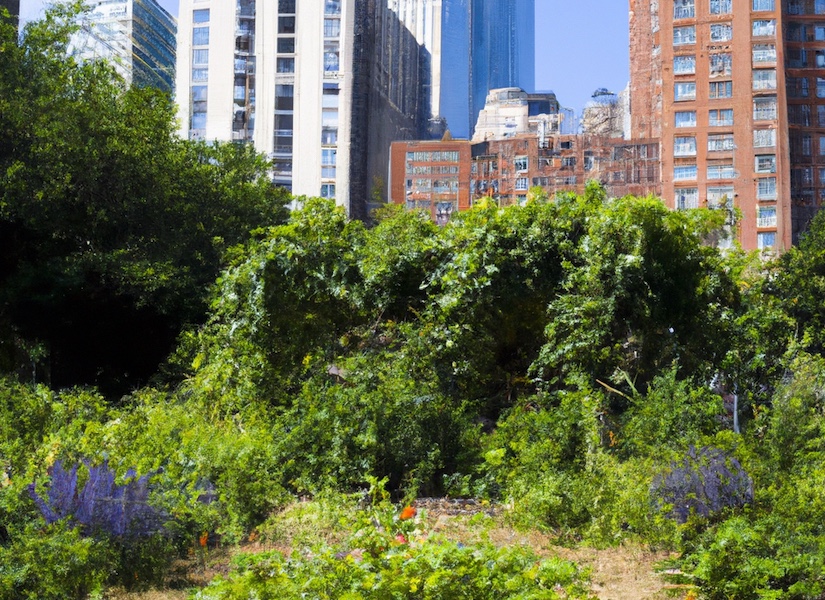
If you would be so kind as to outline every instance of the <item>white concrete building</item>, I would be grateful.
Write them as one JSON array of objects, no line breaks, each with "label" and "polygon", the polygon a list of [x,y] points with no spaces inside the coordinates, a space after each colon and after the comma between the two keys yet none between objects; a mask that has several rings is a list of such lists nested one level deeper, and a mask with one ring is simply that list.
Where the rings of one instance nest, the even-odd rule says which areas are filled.
[{"label": "white concrete building", "polygon": [[395,139],[419,137],[426,128],[430,103],[424,101],[427,66],[421,44],[415,40],[411,23],[400,20],[409,6],[428,4],[432,0],[181,0],[179,15],[178,59],[176,92],[182,136],[193,139],[247,142],[273,159],[275,182],[290,189],[294,195],[333,197],[355,218],[367,218],[371,193],[376,180],[386,177],[390,142]]}]

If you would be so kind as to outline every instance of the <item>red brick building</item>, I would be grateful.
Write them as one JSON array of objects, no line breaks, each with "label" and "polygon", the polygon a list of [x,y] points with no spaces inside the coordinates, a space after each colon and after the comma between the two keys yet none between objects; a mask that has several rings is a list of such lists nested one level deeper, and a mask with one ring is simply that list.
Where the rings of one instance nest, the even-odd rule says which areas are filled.
[{"label": "red brick building", "polygon": [[663,199],[673,208],[725,205],[740,210],[739,239],[745,249],[764,248],[787,249],[804,230],[825,199],[825,0],[631,0],[631,85],[632,137],[655,134],[656,107],[660,105]]},{"label": "red brick building", "polygon": [[392,145],[390,196],[392,203],[404,204],[407,208],[429,210],[436,222],[444,222],[452,210],[463,210],[471,206],[474,201],[488,195],[503,205],[520,203],[526,200],[530,187],[539,186],[550,195],[564,191],[583,192],[587,182],[594,179],[603,183],[611,196],[656,194],[659,188],[659,145],[657,140],[641,140],[633,142],[620,139],[583,135],[549,135],[521,134],[513,137],[479,142],[458,141],[438,142],[396,142]]}]

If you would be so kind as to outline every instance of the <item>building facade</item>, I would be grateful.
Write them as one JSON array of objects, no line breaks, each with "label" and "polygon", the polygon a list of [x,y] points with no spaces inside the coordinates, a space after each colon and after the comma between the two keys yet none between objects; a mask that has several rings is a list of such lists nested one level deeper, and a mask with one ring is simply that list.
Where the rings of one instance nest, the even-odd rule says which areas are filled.
[{"label": "building facade", "polygon": [[90,10],[81,17],[78,31],[73,37],[71,45],[73,55],[82,60],[108,59],[128,84],[158,88],[170,93],[174,89],[176,56],[175,50],[176,36],[176,20],[154,0],[95,0],[88,5]]},{"label": "building facade", "polygon": [[662,196],[675,209],[705,206],[738,210],[738,236],[743,248],[784,250],[795,243],[825,199],[825,0],[631,0],[631,73],[633,137],[660,135],[662,148]]},{"label": "building facade", "polygon": [[660,189],[660,159],[658,138],[629,140],[612,130],[613,123],[624,120],[613,113],[619,110],[610,104],[606,122],[599,119],[590,134],[563,134],[564,115],[554,94],[529,94],[518,88],[491,89],[478,121],[472,141],[458,140],[419,142],[397,142],[392,145],[390,193],[391,201],[412,210],[425,210],[438,223],[445,223],[453,213],[469,208],[477,200],[488,196],[502,206],[525,203],[534,187],[541,188],[549,197],[561,192],[582,193],[588,181],[598,180],[611,196],[656,194]]},{"label": "building facade", "polygon": [[390,142],[394,139],[413,139],[425,135],[431,111],[426,90],[429,57],[402,16],[409,18],[402,0],[322,0],[302,3],[295,0],[182,0],[179,16],[177,97],[182,134],[191,139],[247,142],[273,159],[274,181],[298,195],[333,197],[355,218],[367,218],[372,188],[382,188],[386,178]]}]

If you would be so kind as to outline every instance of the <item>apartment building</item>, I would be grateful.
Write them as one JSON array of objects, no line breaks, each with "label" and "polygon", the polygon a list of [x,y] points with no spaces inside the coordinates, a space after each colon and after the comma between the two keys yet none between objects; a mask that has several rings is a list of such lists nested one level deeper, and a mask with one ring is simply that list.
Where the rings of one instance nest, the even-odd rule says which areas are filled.
[{"label": "apartment building", "polygon": [[248,142],[273,159],[274,181],[298,195],[333,197],[355,218],[368,217],[370,191],[375,181],[385,179],[391,140],[425,136],[430,113],[425,87],[428,62],[425,52],[402,17],[407,16],[406,6],[422,0],[319,0],[307,3],[290,0],[181,0],[179,17],[177,98],[182,135],[191,139]]},{"label": "apartment building", "polygon": [[397,142],[392,145],[390,192],[391,201],[412,210],[426,210],[437,223],[445,223],[455,211],[466,210],[479,198],[490,197],[503,206],[525,203],[533,187],[541,187],[550,197],[559,192],[582,193],[589,180],[601,181],[610,196],[645,195],[659,191],[659,139],[626,140],[612,131],[612,124],[621,120],[614,113],[615,106],[605,104],[607,120],[596,119],[593,133],[563,134],[564,115],[554,94],[529,94],[518,88],[491,89],[479,118],[472,141],[456,140],[416,142]]},{"label": "apartment building", "polygon": [[665,2],[631,0],[631,75],[633,136],[661,135],[662,155],[662,192],[664,200],[675,209],[705,206],[738,210],[741,215],[737,230],[743,248],[784,250],[797,241],[825,197],[825,0],[669,0]]},{"label": "apartment building", "polygon": [[175,83],[176,43],[176,20],[155,0],[93,0],[87,4],[89,11],[80,17],[78,30],[73,36],[71,43],[71,53],[81,60],[108,59],[128,84],[155,87],[171,93]]}]

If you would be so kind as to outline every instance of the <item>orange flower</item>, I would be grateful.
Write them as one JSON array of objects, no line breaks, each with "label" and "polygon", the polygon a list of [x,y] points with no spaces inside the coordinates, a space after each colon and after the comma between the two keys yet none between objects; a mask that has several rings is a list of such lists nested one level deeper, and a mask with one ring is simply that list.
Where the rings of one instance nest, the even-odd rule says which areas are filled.
[{"label": "orange flower", "polygon": [[199,538],[199,543],[201,547],[206,547],[208,540],[208,532],[204,532]]},{"label": "orange flower", "polygon": [[417,513],[416,509],[408,505],[402,511],[399,517],[400,520],[407,520],[415,517]]}]

